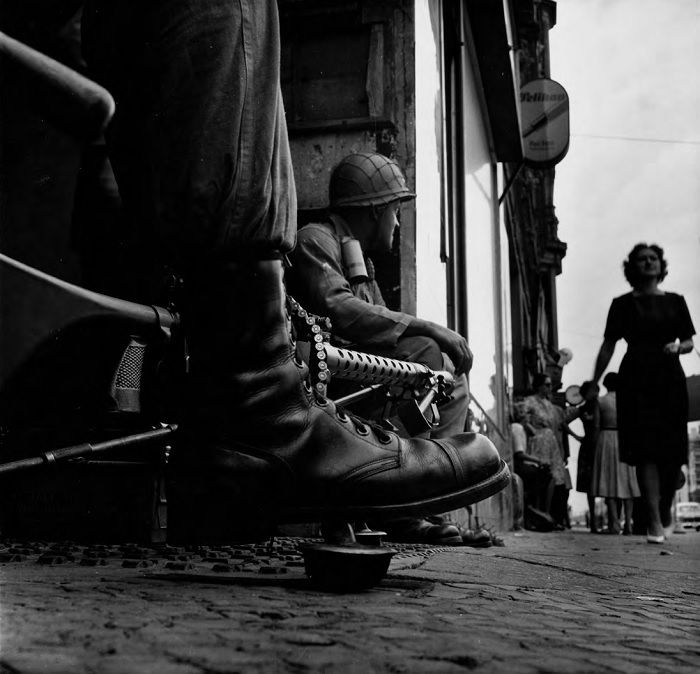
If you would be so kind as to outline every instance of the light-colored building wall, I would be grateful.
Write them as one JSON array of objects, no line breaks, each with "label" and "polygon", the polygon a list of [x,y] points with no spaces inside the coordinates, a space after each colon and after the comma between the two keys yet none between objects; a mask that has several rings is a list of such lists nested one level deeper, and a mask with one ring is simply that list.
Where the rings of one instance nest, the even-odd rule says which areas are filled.
[{"label": "light-colored building wall", "polygon": [[489,151],[487,135],[477,96],[476,86],[472,73],[468,72],[464,83],[465,117],[467,121],[465,151],[465,165],[468,173],[464,176],[466,197],[466,232],[468,320],[468,339],[474,355],[474,363],[470,377],[470,387],[473,395],[486,410],[494,407],[494,400],[489,384],[491,378],[496,372],[497,344],[496,340],[497,322],[495,311],[495,298],[496,280],[494,276],[495,248],[494,230],[498,223],[494,222],[493,203],[498,198]]},{"label": "light-colored building wall", "polygon": [[416,310],[419,317],[447,325],[447,296],[445,263],[441,260],[442,178],[441,164],[443,107],[442,102],[440,58],[438,51],[441,46],[439,26],[431,15],[431,3],[426,0],[417,0],[415,6],[415,57],[416,115],[415,123],[416,135],[416,243]]},{"label": "light-colored building wall", "polygon": [[[462,161],[464,172],[458,178],[465,205],[463,219],[456,226],[465,232],[463,258],[466,265],[466,283],[453,291],[467,297],[466,335],[474,355],[474,364],[468,379],[473,399],[471,409],[479,429],[489,434],[502,452],[507,455],[507,414],[504,408],[505,388],[498,393],[493,381],[510,381],[509,283],[508,241],[499,203],[499,167],[492,148],[483,92],[473,52],[466,51],[470,60],[461,75],[459,114],[463,130]],[[454,254],[441,232],[441,225],[448,216],[445,211],[444,192],[446,187],[444,142],[446,111],[442,59],[441,1],[437,0],[415,0],[415,119],[416,228],[415,232],[416,308],[419,316],[447,325],[449,313],[448,280],[444,257]],[[507,526],[508,510],[500,497],[497,503],[481,503],[474,511],[482,520]],[[465,513],[454,512],[455,518],[464,521]]]},{"label": "light-colored building wall", "polygon": [[[495,406],[491,383],[498,370],[508,379],[509,366],[501,349],[508,336],[504,307],[509,298],[504,290],[508,285],[503,275],[508,273],[507,254],[507,238],[498,207],[497,169],[489,145],[489,131],[485,118],[481,91],[475,73],[476,67],[464,72],[462,85],[463,101],[462,113],[465,123],[464,165],[467,171],[463,177],[466,197],[466,221],[460,224],[466,231],[467,285],[456,292],[466,293],[468,300],[468,340],[475,357],[470,379],[472,393],[484,409],[492,410]],[[429,0],[415,0],[416,170],[416,270],[417,312],[419,316],[445,324],[447,319],[447,290],[445,265],[441,258],[441,199],[444,186],[441,161],[445,112],[443,104],[439,49],[441,48],[440,31],[435,9],[440,3]]]}]

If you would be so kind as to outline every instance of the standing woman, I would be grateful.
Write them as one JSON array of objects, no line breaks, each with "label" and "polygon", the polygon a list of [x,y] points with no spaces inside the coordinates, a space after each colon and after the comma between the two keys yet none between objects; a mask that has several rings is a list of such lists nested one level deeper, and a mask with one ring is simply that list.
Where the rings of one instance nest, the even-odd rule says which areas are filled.
[{"label": "standing woman", "polygon": [[617,413],[616,396],[618,376],[616,372],[608,372],[603,379],[603,385],[608,391],[599,401],[600,430],[595,450],[591,483],[592,494],[605,498],[608,518],[608,532],[619,533],[621,529],[620,520],[620,503],[622,503],[625,519],[623,534],[632,534],[632,512],[633,500],[640,495],[635,469],[625,462],[620,460],[617,433]]},{"label": "standing woman", "polygon": [[564,454],[561,439],[568,423],[579,416],[580,412],[578,408],[561,409],[551,402],[552,384],[551,378],[543,373],[537,373],[532,380],[534,393],[526,397],[514,407],[514,414],[517,422],[521,423],[527,434],[527,453],[541,464],[549,467],[552,479],[545,500],[544,509],[552,515],[552,498],[556,487],[566,490],[571,489],[571,481],[564,459]]},{"label": "standing woman", "polygon": [[621,460],[635,466],[647,517],[647,542],[662,543],[672,527],[671,507],[680,468],[688,459],[687,421],[688,403],[685,377],[678,355],[692,351],[695,331],[685,300],[680,294],[662,291],[658,286],[667,274],[667,263],[659,245],[640,243],[633,248],[623,266],[625,277],[632,287],[633,291],[614,299],[609,309],[603,342],[596,361],[593,380],[597,382],[610,362],[617,341],[624,338],[629,346],[619,369],[617,396],[618,440]]},{"label": "standing woman", "polygon": [[580,394],[585,402],[581,405],[580,416],[584,431],[584,435],[580,445],[577,464],[576,491],[586,494],[589,511],[589,523],[591,533],[599,533],[595,511],[595,501],[596,493],[592,488],[592,474],[598,436],[600,429],[600,408],[598,400],[599,387],[595,382],[587,381],[580,386]]}]

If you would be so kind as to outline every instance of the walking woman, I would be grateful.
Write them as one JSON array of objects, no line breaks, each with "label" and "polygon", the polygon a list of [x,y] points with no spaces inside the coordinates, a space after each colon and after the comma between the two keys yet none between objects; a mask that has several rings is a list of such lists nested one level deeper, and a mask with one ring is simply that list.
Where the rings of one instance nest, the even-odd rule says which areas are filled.
[{"label": "walking woman", "polygon": [[688,403],[685,377],[678,355],[692,351],[695,330],[684,298],[679,294],[661,291],[659,284],[667,276],[667,264],[661,248],[654,244],[639,243],[632,249],[623,265],[625,277],[633,290],[613,300],[609,310],[603,342],[596,360],[593,379],[598,382],[609,363],[618,340],[623,338],[629,346],[619,369],[617,396],[618,440],[621,460],[635,466],[647,518],[647,542],[662,543],[672,530],[671,506],[681,466],[688,461],[688,444],[687,431]]}]

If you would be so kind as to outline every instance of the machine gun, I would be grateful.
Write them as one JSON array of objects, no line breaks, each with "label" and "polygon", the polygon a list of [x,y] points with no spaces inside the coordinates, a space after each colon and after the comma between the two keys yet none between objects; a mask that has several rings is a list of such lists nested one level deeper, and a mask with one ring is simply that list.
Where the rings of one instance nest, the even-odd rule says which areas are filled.
[{"label": "machine gun", "polygon": [[[178,316],[172,309],[138,304],[96,293],[56,278],[0,254],[0,324],[1,328],[0,389],[0,526],[3,534],[16,537],[105,539],[109,537],[165,541],[166,531],[165,466],[176,429],[178,399],[173,384],[182,377],[183,357],[178,351]],[[30,471],[46,465],[52,470]],[[106,521],[114,528],[106,532]]]},{"label": "machine gun", "polygon": [[[295,299],[288,295],[288,307],[298,339],[309,343],[308,361],[313,384],[319,395],[326,396],[332,379],[353,382],[363,387],[357,391],[334,399],[337,405],[350,406],[380,392],[384,392],[384,414],[379,414],[385,425],[408,436],[414,436],[427,432],[439,424],[440,418],[438,405],[448,400],[454,387],[454,376],[446,371],[434,371],[424,365],[361,352],[335,346],[330,343],[332,328],[330,320],[307,312]],[[387,417],[391,410],[392,403],[402,428],[395,428]]]},{"label": "machine gun", "polygon": [[[172,334],[178,319],[169,309],[140,305],[88,291],[50,276],[9,257],[0,254],[0,460],[4,461],[0,494],[0,527],[4,536],[105,538],[105,521],[116,538],[163,540],[165,535],[163,460],[176,426],[161,421],[172,416],[163,393],[152,388],[163,376],[150,376],[162,367],[164,355],[171,352]],[[80,142],[97,138],[108,125],[115,110],[114,100],[104,88],[66,66],[0,32],[0,67],[26,105]],[[49,464],[53,470],[19,474],[32,467]],[[70,469],[59,466],[70,462]]]}]

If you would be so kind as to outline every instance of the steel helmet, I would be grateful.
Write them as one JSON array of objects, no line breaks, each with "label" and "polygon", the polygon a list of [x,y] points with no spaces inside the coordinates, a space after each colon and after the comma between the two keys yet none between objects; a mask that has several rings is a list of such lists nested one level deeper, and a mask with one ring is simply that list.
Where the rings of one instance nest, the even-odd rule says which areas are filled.
[{"label": "steel helmet", "polygon": [[344,206],[356,207],[387,204],[393,201],[410,199],[417,196],[407,188],[405,179],[398,165],[392,160],[383,155],[375,153],[355,153],[347,156],[332,170],[329,186],[329,199],[331,207]]}]

